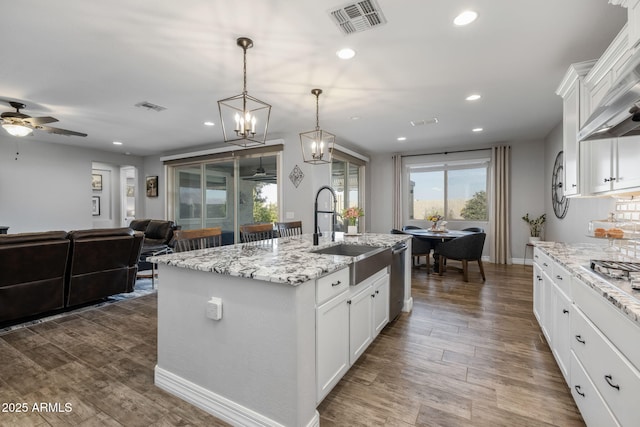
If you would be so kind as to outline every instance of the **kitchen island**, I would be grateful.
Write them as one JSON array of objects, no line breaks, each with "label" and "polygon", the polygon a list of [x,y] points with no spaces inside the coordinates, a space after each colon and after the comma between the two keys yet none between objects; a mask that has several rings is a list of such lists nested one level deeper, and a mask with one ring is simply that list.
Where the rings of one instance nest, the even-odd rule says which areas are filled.
[{"label": "kitchen island", "polygon": [[[380,265],[380,271],[369,280],[359,284],[350,283],[349,269],[354,257],[316,254],[311,251],[342,243],[389,248],[402,240],[410,244],[410,235],[365,234],[357,237],[344,237],[338,232],[335,243],[323,237],[318,246],[313,246],[311,235],[305,235],[154,257],[153,261],[159,264],[160,284],[158,292],[158,359],[155,371],[156,385],[234,425],[264,425],[307,426],[320,425],[316,406],[326,393],[323,366],[337,365],[336,373],[327,379],[329,390],[350,367],[348,347],[345,362],[334,358],[343,356],[342,352],[326,351],[327,325],[331,336],[346,337],[348,346],[350,323],[337,323],[332,313],[349,313],[352,295],[368,297],[363,302],[373,301],[377,291],[373,291],[375,283],[388,283],[388,265]],[[411,309],[410,281],[405,279],[405,312]],[[327,312],[332,316],[329,324],[323,316]],[[340,302],[343,297],[344,304],[331,305],[332,301]]]}]

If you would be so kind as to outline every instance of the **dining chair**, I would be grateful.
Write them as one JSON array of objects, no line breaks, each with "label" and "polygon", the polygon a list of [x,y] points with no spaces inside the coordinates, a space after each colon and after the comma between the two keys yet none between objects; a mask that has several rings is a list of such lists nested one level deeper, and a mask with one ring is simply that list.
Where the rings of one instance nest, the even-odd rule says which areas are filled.
[{"label": "dining chair", "polygon": [[[425,262],[427,269],[428,274],[430,270],[429,263],[430,265],[430,255],[432,248],[431,242],[424,239],[420,239],[419,237],[412,236],[412,251],[413,267],[420,267],[420,257],[425,257]],[[413,226],[404,226],[402,230],[421,229],[421,227]],[[392,229],[391,232],[393,234],[407,234],[402,231],[396,229]]]},{"label": "dining chair", "polygon": [[248,224],[240,226],[241,241],[245,243],[248,242],[252,242],[269,239],[272,239],[277,236],[277,232],[274,228],[274,225],[271,223],[265,223],[261,224]]},{"label": "dining chair", "polygon": [[302,233],[302,221],[292,221],[290,222],[277,222],[275,223],[277,231],[278,231],[279,237],[289,237],[303,234]]},{"label": "dining chair", "polygon": [[174,232],[174,236],[175,252],[182,252],[194,250],[222,246],[222,232],[221,227],[212,227],[214,228],[209,228],[185,230],[178,230]]},{"label": "dining chair", "polygon": [[465,282],[468,282],[468,261],[477,261],[483,281],[486,279],[482,262],[482,252],[486,236],[485,233],[479,232],[453,239],[439,244],[436,250],[439,260],[439,274],[442,275],[446,269],[445,259],[457,260],[461,261],[462,265],[463,278]]},{"label": "dining chair", "polygon": [[479,233],[478,232],[484,233],[486,231],[482,228],[478,227],[471,227],[460,230],[462,231],[466,231]]}]

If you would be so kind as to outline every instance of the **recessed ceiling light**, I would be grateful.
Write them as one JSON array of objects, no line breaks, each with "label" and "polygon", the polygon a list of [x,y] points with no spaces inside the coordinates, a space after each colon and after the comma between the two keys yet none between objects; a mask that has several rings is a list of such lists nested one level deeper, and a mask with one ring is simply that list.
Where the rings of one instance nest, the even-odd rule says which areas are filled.
[{"label": "recessed ceiling light", "polygon": [[481,95],[477,94],[472,94],[465,98],[468,101],[473,101],[477,100],[481,98]]},{"label": "recessed ceiling light", "polygon": [[113,144],[116,145],[123,145],[123,143],[119,141],[113,141]]},{"label": "recessed ceiling light", "polygon": [[483,128],[479,127],[475,128],[473,128],[472,131],[475,132],[482,132],[483,130]]},{"label": "recessed ceiling light", "polygon": [[397,141],[402,141],[400,142],[405,141],[406,141],[407,138],[405,137],[399,137],[398,136]]},{"label": "recessed ceiling light", "polygon": [[213,122],[209,121],[205,121],[204,124],[206,126],[213,126],[216,124]]},{"label": "recessed ceiling light", "polygon": [[478,15],[476,12],[472,11],[464,11],[456,17],[453,21],[455,25],[460,26],[464,26],[469,24],[476,20],[476,19]]},{"label": "recessed ceiling light", "polygon": [[345,60],[353,58],[355,56],[355,52],[353,49],[349,48],[344,48],[337,51],[336,54],[340,59],[345,59]]},{"label": "recessed ceiling light", "polygon": [[360,118],[359,116],[358,116],[353,116],[349,118],[354,121],[361,119]]}]

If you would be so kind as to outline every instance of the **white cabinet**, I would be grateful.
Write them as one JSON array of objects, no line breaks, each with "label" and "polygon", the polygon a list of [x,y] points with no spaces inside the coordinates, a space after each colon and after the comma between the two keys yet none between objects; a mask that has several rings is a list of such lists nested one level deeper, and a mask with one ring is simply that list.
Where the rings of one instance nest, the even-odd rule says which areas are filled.
[{"label": "white cabinet", "polygon": [[372,315],[373,317],[372,288],[371,283],[367,283],[362,289],[349,299],[349,360],[352,365],[366,349],[373,338],[373,334]]},{"label": "white cabinet", "polygon": [[349,267],[316,280],[316,402],[320,403],[323,399],[340,380],[357,359],[361,356],[373,340],[389,321],[389,279],[388,268],[386,267],[355,286],[350,286]]},{"label": "white cabinet", "polygon": [[640,137],[635,136],[596,140],[583,142],[586,152],[585,156],[589,173],[589,178],[586,193],[592,194],[636,190],[640,188],[640,169],[638,165],[640,161]]},{"label": "white cabinet", "polygon": [[386,325],[389,321],[389,303],[390,281],[388,275],[383,275],[373,282],[373,333],[375,338]]},{"label": "white cabinet", "polygon": [[316,370],[317,402],[318,404],[338,382],[349,368],[349,329],[345,327],[349,321],[349,309],[347,304],[348,292],[345,291],[317,308],[316,313],[317,328],[316,333],[317,365]]},{"label": "white cabinet", "polygon": [[570,347],[572,304],[568,296],[554,283],[552,286],[552,319],[551,323],[553,328],[551,333],[552,339],[552,352],[565,379],[569,384],[570,378],[570,359],[571,349]]},{"label": "white cabinet", "polygon": [[349,309],[347,303],[349,295],[349,267],[320,278],[316,282],[316,299],[317,303],[316,314],[316,402],[319,403],[339,381],[349,368],[349,330],[347,326],[349,322]]},{"label": "white cabinet", "polygon": [[582,63],[572,64],[569,68],[556,92],[563,98],[563,148],[564,194],[568,196],[579,195],[581,191],[580,150],[580,144],[577,138],[578,131],[587,117],[587,111],[584,83],[584,78],[595,63],[595,61],[587,61]]},{"label": "white cabinet", "polygon": [[542,325],[543,321],[544,312],[544,281],[543,274],[541,269],[538,265],[534,263],[533,268],[533,278],[533,308],[534,314],[537,319],[539,324]]},{"label": "white cabinet", "polygon": [[628,136],[628,137],[617,138],[615,161],[616,180],[613,183],[613,189],[617,190],[640,189],[640,136]]},{"label": "white cabinet", "polygon": [[349,318],[350,344],[349,357],[352,365],[366,349],[371,342],[386,325],[389,320],[389,276],[386,268],[352,288],[351,296],[348,302],[350,313]]}]

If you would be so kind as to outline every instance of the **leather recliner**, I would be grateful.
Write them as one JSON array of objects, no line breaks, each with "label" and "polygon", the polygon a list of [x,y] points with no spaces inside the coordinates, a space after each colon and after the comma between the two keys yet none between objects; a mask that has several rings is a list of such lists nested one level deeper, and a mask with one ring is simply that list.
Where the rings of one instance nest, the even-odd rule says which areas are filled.
[{"label": "leather recliner", "polygon": [[48,232],[24,233],[0,235],[0,322],[21,318],[63,308],[65,304],[65,274],[69,252],[70,244],[65,231],[50,231]]},{"label": "leather recliner", "polygon": [[107,297],[111,295],[133,291],[138,268],[137,264],[140,254],[145,234],[127,228],[101,229],[74,231],[69,232],[69,239],[71,243],[69,262],[67,272],[67,294],[66,306],[73,306]]}]

